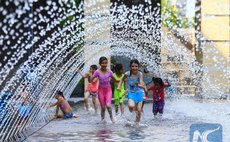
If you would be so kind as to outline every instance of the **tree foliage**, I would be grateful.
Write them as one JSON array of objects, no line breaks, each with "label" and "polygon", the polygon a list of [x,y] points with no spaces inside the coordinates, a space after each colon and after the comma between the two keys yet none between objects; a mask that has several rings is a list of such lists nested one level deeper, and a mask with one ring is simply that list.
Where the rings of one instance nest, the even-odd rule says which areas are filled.
[{"label": "tree foliage", "polygon": [[178,28],[185,28],[194,27],[194,20],[192,20],[192,22],[188,20],[188,18],[180,16],[179,12],[171,5],[169,5],[170,0],[161,0],[161,9],[162,21],[162,25],[166,27],[167,27],[172,30],[176,30]]}]

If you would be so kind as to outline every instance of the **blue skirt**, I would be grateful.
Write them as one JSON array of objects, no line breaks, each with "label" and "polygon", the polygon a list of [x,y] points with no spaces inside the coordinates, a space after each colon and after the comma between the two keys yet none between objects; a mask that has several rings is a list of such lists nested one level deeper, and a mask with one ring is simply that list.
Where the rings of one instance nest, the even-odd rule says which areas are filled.
[{"label": "blue skirt", "polygon": [[141,90],[139,90],[135,92],[128,91],[128,99],[132,99],[136,104],[143,101],[143,91]]}]

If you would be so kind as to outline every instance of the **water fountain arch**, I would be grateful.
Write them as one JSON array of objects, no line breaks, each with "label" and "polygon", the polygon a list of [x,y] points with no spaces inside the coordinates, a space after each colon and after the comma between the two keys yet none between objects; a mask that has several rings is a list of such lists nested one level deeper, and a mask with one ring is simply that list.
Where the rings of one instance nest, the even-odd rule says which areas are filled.
[{"label": "water fountain arch", "polygon": [[[51,61],[48,57],[38,66],[37,70],[41,70],[41,72],[37,74],[37,78],[33,78],[33,80],[37,80],[34,85],[31,79],[28,82],[32,91],[30,92],[37,101],[36,103],[30,103],[33,107],[31,111],[33,112],[33,117],[29,124],[32,126],[37,125],[42,123],[47,122],[52,119],[52,111],[45,111],[46,107],[52,99],[54,95],[55,90],[59,89],[63,91],[68,99],[69,98],[75,87],[81,78],[79,74],[76,73],[76,69],[82,66],[83,63],[92,62],[97,63],[100,56],[102,55],[106,56],[117,55],[127,56],[129,58],[136,58],[142,62],[142,63],[146,63],[150,71],[154,71],[155,75],[161,76],[163,75],[159,68],[158,70],[159,65],[157,65],[153,59],[155,55],[147,54],[149,52],[143,47],[141,48],[136,45],[129,42],[127,44],[124,40],[120,46],[117,42],[111,50],[103,52],[100,51],[97,56],[93,55],[89,57],[90,61],[84,60],[84,53],[83,49],[79,50],[78,53],[74,54],[65,64],[61,65],[60,58],[58,58],[62,55],[65,57],[66,50],[62,50],[58,53],[54,52],[57,53]],[[12,98],[8,103],[8,110],[12,113],[8,113],[4,117],[3,122],[6,124],[2,126],[1,133],[5,131],[9,132],[7,136],[2,139],[11,137],[18,129],[11,129],[7,125],[11,124],[13,126],[17,126],[20,118],[19,116],[15,117],[17,114],[17,108],[13,107],[13,105],[17,106],[21,103],[21,99],[16,101]],[[7,90],[15,85],[15,82],[20,82],[22,79],[22,75],[19,74],[13,77],[5,88],[3,88]],[[19,94],[21,90],[21,85],[16,90],[15,94]],[[88,69],[89,63],[83,67],[84,72]],[[90,44],[96,48],[98,47],[96,45]],[[24,121],[24,125],[29,122]],[[111,44],[109,41],[107,44]],[[98,46],[102,46],[99,43]],[[18,72],[21,73],[20,69]],[[111,43],[114,45],[116,43]],[[71,52],[68,53],[71,54]]]},{"label": "water fountain arch", "polygon": [[[94,33],[87,38],[97,37],[108,29],[103,27],[103,23],[107,17],[102,10],[92,15],[83,15],[83,3],[73,0],[67,4],[62,0],[57,2],[47,1],[42,1],[45,3],[40,3],[37,1],[9,1],[0,1],[1,20],[0,25],[2,27],[1,32],[0,45],[2,46],[1,55],[5,54],[0,65],[0,81],[2,93],[1,96],[4,106],[1,106],[0,129],[0,139],[4,140],[16,137],[24,131],[28,122],[31,127],[41,126],[48,122],[52,119],[53,113],[52,109],[46,109],[47,104],[53,101],[54,92],[59,89],[63,91],[68,99],[81,78],[76,72],[76,68],[80,68],[85,72],[91,63],[98,63],[99,56],[112,56],[121,55],[130,58],[136,58],[146,65],[149,71],[163,78],[168,77],[175,78],[164,71],[160,62],[161,58],[159,54],[162,50],[166,50],[168,55],[184,55],[183,63],[183,68],[188,69],[189,74],[193,81],[193,85],[198,86],[203,80],[203,66],[197,62],[195,56],[178,44],[174,42],[172,36],[166,34],[161,31],[161,23],[159,4],[152,12],[148,6],[145,10],[139,10],[143,6],[138,6],[130,8],[123,5],[112,4],[110,19],[111,25],[111,37],[100,40],[95,39],[95,41],[84,40],[85,33]],[[32,117],[29,121],[23,119],[22,127],[18,127],[20,119],[17,107],[21,104],[22,98],[16,100],[14,97],[18,94],[22,93],[23,84],[28,84],[28,89],[35,102],[30,102]],[[208,87],[216,91],[212,97],[219,97],[222,93],[221,89],[214,84],[210,83]],[[86,60],[83,45],[97,51],[97,54],[88,55]],[[96,19],[97,23],[88,27],[83,24],[89,18]],[[8,92],[12,94],[3,99],[3,94]],[[140,14],[144,17],[135,19],[132,18]],[[203,97],[209,97],[204,88]],[[104,45],[110,47],[109,50],[103,50]],[[14,9],[10,11],[8,5],[13,5]],[[96,0],[88,5],[95,6]],[[211,77],[205,76],[206,81]],[[28,54],[28,58],[24,60],[26,54]],[[125,28],[119,31],[119,27]],[[143,11],[148,13],[144,16]],[[155,14],[157,17],[150,17]],[[120,17],[116,16],[120,13]],[[151,5],[150,1],[147,2]]]}]

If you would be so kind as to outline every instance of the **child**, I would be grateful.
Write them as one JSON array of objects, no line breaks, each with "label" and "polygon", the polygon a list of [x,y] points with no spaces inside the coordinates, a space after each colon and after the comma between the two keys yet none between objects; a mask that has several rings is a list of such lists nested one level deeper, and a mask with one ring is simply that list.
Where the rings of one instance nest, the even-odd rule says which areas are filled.
[{"label": "child", "polygon": [[122,83],[122,81],[126,80],[127,84],[127,88],[128,88],[126,92],[124,93],[128,93],[128,104],[129,110],[131,113],[135,110],[137,111],[136,118],[136,123],[138,124],[140,121],[141,116],[141,112],[143,97],[143,87],[144,89],[143,80],[143,76],[141,72],[139,70],[140,64],[138,60],[136,59],[134,59],[130,61],[130,71],[126,72],[122,80],[119,82],[117,90],[118,89],[119,91]]},{"label": "child", "polygon": [[97,113],[97,102],[96,97],[97,99],[98,85],[98,80],[94,81],[95,82],[90,82],[90,78],[92,78],[92,76],[97,69],[97,65],[91,65],[90,68],[89,72],[83,75],[80,71],[81,70],[77,70],[77,72],[79,72],[83,78],[87,78],[88,80],[88,84],[86,88],[84,96],[84,100],[86,108],[86,111],[89,111],[89,102],[88,100],[90,95],[92,95],[92,100],[94,107],[95,113]]},{"label": "child", "polygon": [[15,134],[20,134],[20,132],[24,129],[26,129],[30,127],[31,116],[32,114],[32,110],[34,107],[36,103],[36,100],[35,100],[30,92],[28,84],[22,83],[22,90],[15,96],[13,101],[16,101],[17,104],[18,100],[20,103],[18,107],[17,108],[19,115],[17,125],[18,125],[15,131]]},{"label": "child", "polygon": [[153,94],[153,111],[152,109],[154,116],[155,119],[157,114],[159,111],[160,115],[161,116],[162,116],[165,103],[164,100],[164,88],[170,86],[169,83],[164,83],[162,79],[160,78],[153,78],[155,77],[152,78],[154,85],[151,86],[147,89],[150,90],[151,90]]},{"label": "child", "polygon": [[[72,109],[68,102],[64,97],[63,92],[59,91],[57,91],[55,97],[57,100],[57,102],[53,104],[49,105],[51,106],[49,107],[56,106],[56,110],[55,117],[58,118],[74,118],[72,117],[76,118],[79,116],[72,113]],[[58,114],[59,108],[60,108],[64,115],[60,115]]]},{"label": "child", "polygon": [[23,86],[22,91],[16,96],[16,100],[20,99],[21,103],[18,107],[18,111],[20,115],[19,123],[18,126],[21,127],[24,120],[25,124],[29,124],[28,123],[30,119],[32,107],[34,106],[36,102],[30,93],[28,89],[29,89],[27,85],[27,84],[22,83],[24,84],[22,84]]},{"label": "child", "polygon": [[124,76],[123,72],[123,68],[122,64],[116,64],[115,67],[115,73],[113,74],[115,79],[118,81],[114,82],[114,95],[115,107],[115,111],[117,115],[118,113],[118,108],[120,105],[121,115],[125,114],[124,113],[124,97],[123,95],[125,91],[125,87],[123,82],[120,89],[121,90],[117,90],[118,84],[123,77]]},{"label": "child", "polygon": [[100,57],[99,62],[99,64],[101,68],[95,71],[91,80],[93,81],[97,78],[99,79],[98,94],[99,101],[101,106],[101,120],[104,121],[105,113],[105,107],[107,107],[108,112],[110,116],[112,123],[115,123],[112,113],[111,107],[112,93],[112,89],[110,83],[110,78],[114,80],[115,80],[114,76],[112,71],[107,69],[108,61],[108,59],[107,58],[103,56],[104,57]]}]

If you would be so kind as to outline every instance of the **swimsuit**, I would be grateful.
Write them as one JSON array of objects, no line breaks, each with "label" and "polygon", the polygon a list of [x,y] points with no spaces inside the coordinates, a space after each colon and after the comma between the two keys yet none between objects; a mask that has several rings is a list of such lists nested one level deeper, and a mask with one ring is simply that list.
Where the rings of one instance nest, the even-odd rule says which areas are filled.
[{"label": "swimsuit", "polygon": [[109,106],[111,105],[112,97],[112,91],[110,83],[110,77],[114,77],[112,71],[108,70],[105,74],[101,73],[101,71],[100,70],[96,70],[93,75],[93,77],[98,77],[99,79],[98,96],[99,101],[102,108],[106,107],[104,106]]},{"label": "swimsuit", "polygon": [[72,118],[73,117],[73,113],[66,113],[68,114],[64,114],[65,118]]},{"label": "swimsuit", "polygon": [[[114,84],[114,99],[115,105],[118,105],[124,102],[124,98],[125,98],[123,95],[125,91],[125,87],[123,82],[120,89],[120,91],[117,90],[118,84],[116,81]],[[118,81],[119,81],[123,78],[124,74],[123,73],[121,77],[119,77],[115,74],[117,73],[114,73],[114,78]]]},{"label": "swimsuit", "polygon": [[128,99],[132,99],[136,104],[143,101],[143,90],[136,85],[136,84],[134,83],[139,82],[139,76],[141,72],[138,72],[138,74],[133,80],[130,76],[130,72],[129,71],[125,73],[128,77],[127,79],[128,89]]},{"label": "swimsuit", "polygon": [[89,83],[88,84],[86,90],[86,91],[93,92],[97,92],[98,88],[98,84],[97,86],[98,82],[98,79],[97,81]]},{"label": "swimsuit", "polygon": [[20,116],[24,118],[30,115],[31,113],[31,106],[27,105],[19,105],[18,109]]},{"label": "swimsuit", "polygon": [[[73,117],[73,113],[64,113],[63,109],[64,111],[64,108],[67,106],[61,105],[60,104],[60,109],[63,111],[64,115],[65,118],[72,118]],[[68,105],[67,103],[66,105]]]},{"label": "swimsuit", "polygon": [[90,92],[90,95],[95,96],[97,96],[97,92]]}]

